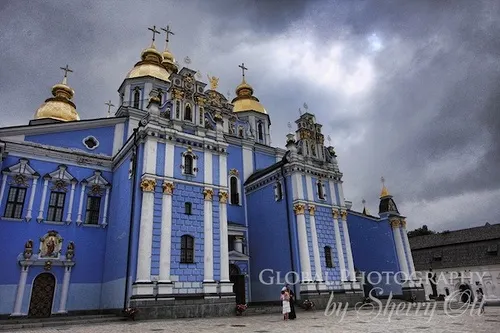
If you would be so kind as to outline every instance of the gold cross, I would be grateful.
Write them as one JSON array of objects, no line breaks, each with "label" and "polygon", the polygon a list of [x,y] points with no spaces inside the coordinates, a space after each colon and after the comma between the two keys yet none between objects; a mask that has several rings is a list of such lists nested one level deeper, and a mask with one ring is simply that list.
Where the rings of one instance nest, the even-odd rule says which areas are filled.
[{"label": "gold cross", "polygon": [[165,31],[166,35],[166,44],[168,47],[169,37],[170,33],[171,35],[175,35],[170,29],[169,25],[168,24],[165,30],[165,28],[161,28],[161,30]]},{"label": "gold cross", "polygon": [[153,44],[155,40],[155,36],[156,34],[160,34],[160,33],[157,29],[156,31],[156,26],[153,26],[153,28],[148,28],[148,30],[152,31],[153,35],[152,42],[153,40]]},{"label": "gold cross", "polygon": [[382,184],[385,185],[385,179],[382,175],[381,180]]},{"label": "gold cross", "polygon": [[59,68],[65,72],[63,80],[63,84],[66,84],[67,82],[67,76],[68,72],[73,72],[73,70],[69,69],[69,67],[67,64],[66,67],[61,67]]},{"label": "gold cross", "polygon": [[104,104],[108,106],[108,116],[109,118],[110,114],[111,107],[115,107],[114,106],[111,102],[111,100],[110,100],[106,103]]},{"label": "gold cross", "polygon": [[245,76],[245,70],[247,70],[249,69],[245,67],[244,63],[243,63],[237,67],[240,67],[242,70],[242,75],[244,79]]}]

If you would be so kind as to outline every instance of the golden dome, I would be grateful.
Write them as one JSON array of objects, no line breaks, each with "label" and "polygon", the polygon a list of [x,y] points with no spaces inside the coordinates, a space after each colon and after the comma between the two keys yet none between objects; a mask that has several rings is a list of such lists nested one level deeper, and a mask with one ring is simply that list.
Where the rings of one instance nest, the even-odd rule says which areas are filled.
[{"label": "golden dome", "polygon": [[38,119],[49,118],[61,121],[72,121],[81,120],[76,110],[76,106],[71,100],[74,95],[74,91],[66,83],[66,76],[65,76],[62,83],[57,84],[52,87],[52,93],[54,97],[48,98],[38,109],[35,114],[34,119]]},{"label": "golden dome", "polygon": [[237,86],[236,91],[236,97],[232,100],[233,108],[233,112],[254,111],[262,113],[267,114],[267,112],[263,106],[259,101],[260,100],[253,95],[253,88],[243,79],[242,83]]},{"label": "golden dome", "polygon": [[142,60],[136,64],[132,70],[127,74],[126,78],[133,78],[147,76],[151,76],[159,79],[165,81],[169,81],[170,74],[162,64],[163,60],[163,56],[156,48],[152,43],[151,47],[147,48],[142,52],[141,57]]},{"label": "golden dome", "polygon": [[381,191],[380,198],[382,198],[390,195],[388,189],[384,186],[386,185],[384,185]]},{"label": "golden dome", "polygon": [[178,68],[176,64],[175,65],[175,60],[173,54],[167,49],[165,49],[162,55],[163,55],[163,59],[162,64],[167,70],[170,74],[172,73],[176,73],[178,72]]}]

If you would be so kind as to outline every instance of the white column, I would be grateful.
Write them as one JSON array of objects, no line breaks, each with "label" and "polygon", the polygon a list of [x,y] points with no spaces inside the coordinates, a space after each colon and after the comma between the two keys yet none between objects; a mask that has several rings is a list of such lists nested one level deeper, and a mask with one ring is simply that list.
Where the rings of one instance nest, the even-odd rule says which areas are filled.
[{"label": "white column", "polygon": [[242,180],[244,183],[253,172],[253,152],[252,147],[244,146],[242,151],[243,155],[243,178]]},{"label": "white column", "polygon": [[343,191],[343,187],[342,182],[338,182],[337,184],[338,188],[339,198],[340,206],[343,207],[345,206],[345,200]]},{"label": "white column", "polygon": [[317,233],[315,222],[315,211],[316,207],[313,205],[308,205],[310,223],[313,253],[315,269],[315,276],[314,280],[319,282],[323,282],[323,278],[321,264],[320,254],[318,242]]},{"label": "white column", "polygon": [[170,283],[171,249],[172,221],[172,196],[174,188],[173,183],[169,182],[165,182],[163,185],[162,210],[161,238],[160,249],[160,259],[159,278],[158,282],[163,283]]},{"label": "white column", "polygon": [[65,268],[63,280],[61,290],[61,294],[59,308],[58,313],[65,313],[67,312],[66,307],[67,300],[69,287],[69,283],[71,274],[71,266],[65,266]]},{"label": "white column", "polygon": [[3,197],[6,185],[6,183],[8,176],[7,174],[3,174],[2,178],[2,182],[0,192],[0,205],[3,201]]},{"label": "white column", "polygon": [[347,223],[347,212],[345,211],[341,211],[341,217],[343,229],[344,241],[346,247],[346,251],[348,262],[349,280],[352,281],[356,281],[356,275],[355,273],[353,259],[351,246],[349,234]]},{"label": "white column", "polygon": [[305,205],[299,203],[294,205],[294,210],[296,215],[297,223],[298,234],[299,248],[299,252],[301,271],[301,278],[302,282],[311,282],[311,269],[308,242],[306,226],[305,215]]},{"label": "white column", "polygon": [[406,224],[406,220],[401,220],[401,226],[402,224],[401,230],[403,234],[403,239],[406,250],[406,251],[408,258],[408,265],[410,270],[409,273],[411,274],[415,274],[415,270],[413,258],[407,234]]},{"label": "white column", "polygon": [[76,221],[78,225],[82,223],[82,215],[83,203],[86,185],[86,183],[82,182],[81,185],[81,189],[79,201],[79,205],[77,219]]},{"label": "white column", "polygon": [[139,241],[137,263],[136,283],[151,282],[151,265],[153,230],[154,195],[156,183],[156,179],[146,179],[148,178],[142,180],[141,184],[142,192],[142,205],[140,223]]},{"label": "white column", "polygon": [[393,232],[396,248],[399,263],[401,271],[407,276],[408,274],[408,267],[405,255],[404,246],[402,240],[402,238],[400,232],[400,221],[397,219],[391,221],[391,224]]},{"label": "white column", "polygon": [[70,199],[69,202],[68,211],[66,219],[66,223],[69,224],[71,223],[71,219],[72,211],[73,207],[74,195],[75,190],[76,182],[72,182],[71,185]]},{"label": "white column", "polygon": [[330,180],[329,183],[330,193],[330,197],[331,203],[333,206],[337,206],[337,197],[335,189],[334,181]]},{"label": "white column", "polygon": [[339,266],[341,274],[341,280],[343,281],[347,281],[346,274],[345,262],[344,257],[344,252],[342,246],[341,236],[340,231],[338,217],[339,212],[336,208],[332,210],[334,224],[335,240],[338,257],[339,262]]},{"label": "white column", "polygon": [[171,142],[166,142],[165,145],[165,158],[164,173],[165,177],[173,177],[174,167],[175,163],[174,162],[174,146]]},{"label": "white column", "polygon": [[[32,212],[34,199],[36,191],[38,177],[34,177],[36,178],[33,178],[31,191],[30,196],[27,213],[25,219],[28,223],[31,220],[32,216]],[[1,199],[0,201],[1,203]]]},{"label": "white column", "polygon": [[213,183],[213,156],[211,152],[207,150],[204,153],[204,180],[205,184],[212,185]]},{"label": "white column", "polygon": [[207,188],[203,191],[204,197],[204,282],[213,282],[213,234],[213,211],[212,207],[213,191],[212,189]]},{"label": "white column", "polygon": [[13,311],[12,316],[20,316],[22,315],[21,311],[23,298],[26,285],[27,276],[28,274],[29,266],[21,266],[21,272],[19,281],[17,289],[15,302]]},{"label": "white column", "polygon": [[219,191],[219,208],[220,242],[220,282],[230,282],[229,277],[229,267],[228,244],[228,237],[227,214],[227,203],[228,193],[223,191]]},{"label": "white column", "polygon": [[47,191],[49,180],[48,178],[45,178],[44,183],[42,197],[40,205],[39,213],[37,219],[38,222],[42,222],[44,218],[43,217],[45,203],[47,192]]},{"label": "white column", "polygon": [[234,239],[234,245],[233,243],[234,249],[234,251],[241,253],[243,253],[243,237],[241,236],[236,236]]},{"label": "white column", "polygon": [[219,178],[220,186],[223,187],[227,187],[228,185],[228,181],[227,162],[227,156],[223,154],[222,154],[220,155],[219,156]]},{"label": "white column", "polygon": [[108,209],[109,195],[110,189],[108,186],[106,189],[104,206],[103,219],[101,225],[104,227],[108,226],[107,225],[107,217]]}]

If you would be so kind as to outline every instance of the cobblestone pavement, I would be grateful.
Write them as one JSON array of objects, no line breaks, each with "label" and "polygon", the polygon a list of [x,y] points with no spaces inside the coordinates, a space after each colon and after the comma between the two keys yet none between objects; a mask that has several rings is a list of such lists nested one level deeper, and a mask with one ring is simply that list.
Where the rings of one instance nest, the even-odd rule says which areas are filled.
[{"label": "cobblestone pavement", "polygon": [[253,332],[257,333],[276,332],[290,332],[290,330],[306,332],[368,332],[372,333],[407,332],[457,333],[466,332],[500,332],[500,307],[487,308],[484,315],[478,316],[476,311],[472,316],[469,311],[465,314],[453,313],[457,317],[452,317],[437,309],[432,318],[419,314],[403,312],[397,315],[381,314],[376,318],[374,314],[369,311],[347,311],[342,321],[339,316],[325,316],[324,311],[306,312],[299,312],[297,320],[284,322],[279,314],[275,315],[244,316],[238,317],[197,319],[159,320],[152,321],[122,322],[96,325],[74,326],[67,326],[28,330],[22,331],[39,333],[46,332],[101,333],[158,332],[162,333],[175,332],[187,333],[192,332],[200,333],[205,332]]}]

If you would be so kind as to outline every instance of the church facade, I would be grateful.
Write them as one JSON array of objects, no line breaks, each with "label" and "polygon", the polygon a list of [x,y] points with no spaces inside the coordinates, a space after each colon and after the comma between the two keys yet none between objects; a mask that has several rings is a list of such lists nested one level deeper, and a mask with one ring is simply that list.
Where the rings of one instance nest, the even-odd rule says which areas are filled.
[{"label": "church facade", "polygon": [[[153,44],[142,52],[141,59],[127,75],[118,90],[120,102],[115,114],[106,118],[81,120],[73,100],[74,91],[67,82],[68,66],[62,82],[52,87],[52,95],[38,109],[28,125],[0,128],[0,166],[2,170],[0,193],[0,241],[4,244],[3,273],[0,277],[0,315],[44,317],[81,311],[117,311],[130,306],[139,308],[143,317],[170,317],[224,315],[234,312],[235,304],[277,301],[284,282],[292,283],[298,298],[318,299],[319,304],[325,304],[332,291],[338,300],[355,302],[362,298],[366,283],[359,278],[360,273],[386,271],[412,273],[414,269],[405,229],[405,222],[384,186],[378,217],[352,211],[343,194],[342,177],[333,147],[326,147],[320,125],[312,113],[306,112],[296,120],[297,131],[287,135],[285,149],[270,145],[271,118],[246,80],[244,64],[242,81],[236,88],[236,97],[230,101],[217,91],[218,79],[209,76],[209,88],[194,69],[180,68],[168,48],[170,29],[166,28],[167,45],[162,53]],[[383,285],[384,295],[391,291],[399,295],[417,290],[412,281]]]}]

